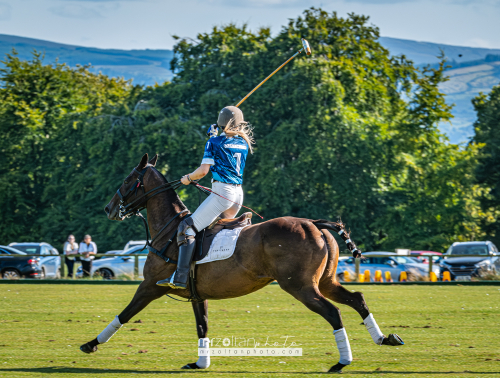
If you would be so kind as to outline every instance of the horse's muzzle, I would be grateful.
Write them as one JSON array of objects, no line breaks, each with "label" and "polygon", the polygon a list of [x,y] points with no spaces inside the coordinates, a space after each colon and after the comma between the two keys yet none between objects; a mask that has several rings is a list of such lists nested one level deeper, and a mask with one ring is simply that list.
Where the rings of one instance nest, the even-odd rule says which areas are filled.
[{"label": "horse's muzzle", "polygon": [[117,206],[116,206],[111,209],[110,209],[109,205],[107,205],[104,210],[109,220],[122,220],[118,218],[118,215]]}]

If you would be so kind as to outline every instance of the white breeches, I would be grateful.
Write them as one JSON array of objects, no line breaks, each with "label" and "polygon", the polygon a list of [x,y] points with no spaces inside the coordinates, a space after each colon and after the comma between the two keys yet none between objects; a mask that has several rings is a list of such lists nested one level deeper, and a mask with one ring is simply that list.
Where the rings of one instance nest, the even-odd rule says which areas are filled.
[{"label": "white breeches", "polygon": [[[235,218],[241,207],[239,204],[243,204],[243,191],[241,186],[234,185],[217,182],[213,182],[212,187],[212,191],[228,199],[225,199],[212,193],[209,196],[198,208],[191,216],[194,222],[196,229],[201,231],[209,225],[219,216],[223,218]],[[194,235],[194,233],[191,233],[191,229],[187,229],[189,234]]]}]

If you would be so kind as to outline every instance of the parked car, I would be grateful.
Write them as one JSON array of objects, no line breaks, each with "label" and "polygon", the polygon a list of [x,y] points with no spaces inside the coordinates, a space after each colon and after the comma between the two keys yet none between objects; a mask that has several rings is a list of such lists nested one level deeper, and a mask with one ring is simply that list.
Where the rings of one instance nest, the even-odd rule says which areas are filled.
[{"label": "parked car", "polygon": [[28,256],[23,252],[7,246],[0,246],[0,274],[3,279],[18,279],[23,277],[28,278],[41,278],[42,272],[38,258]]},{"label": "parked car", "polygon": [[[479,277],[485,274],[497,274],[500,270],[500,260],[497,247],[490,241],[479,241],[475,242],[454,242],[443,256],[444,258],[440,263],[440,276],[442,280],[444,271],[450,272],[451,280],[469,280],[473,277]],[[462,255],[475,255],[471,257],[459,257]]]},{"label": "parked car", "polygon": [[8,245],[29,255],[40,255],[40,264],[42,271],[42,278],[61,278],[61,258],[59,257],[59,253],[56,248],[47,243],[26,242],[24,243],[11,243]]},{"label": "parked car", "polygon": [[122,250],[111,250],[104,253],[106,254],[110,254],[115,255],[122,254],[126,251]]},{"label": "parked car", "polygon": [[146,240],[140,240],[138,241],[131,241],[127,242],[123,250],[124,251],[126,251],[134,247],[139,246],[145,246],[146,244]]},{"label": "parked car", "polygon": [[[110,279],[122,275],[133,276],[134,272],[135,259],[135,255],[139,255],[139,274],[140,278],[143,278],[143,270],[145,262],[147,258],[148,250],[142,248],[145,246],[141,245],[132,248],[124,252],[121,256],[109,257],[104,256],[99,260],[94,260],[92,266],[91,275],[98,274],[105,279]],[[80,266],[77,270],[76,277],[79,278],[83,277],[83,271]]]},{"label": "parked car", "polygon": [[[364,252],[360,260],[360,271],[362,274],[365,270],[369,270],[372,280],[377,270],[381,270],[384,275],[387,270],[391,273],[391,276],[394,281],[398,280],[401,272],[406,271],[409,279],[421,276],[426,277],[428,276],[428,264],[419,263],[414,257],[398,255],[392,252]],[[337,269],[337,273],[339,280],[343,280],[344,271],[348,271],[351,276],[355,277],[355,261],[353,257],[351,257],[346,260],[339,261]],[[439,266],[433,266],[433,271],[437,274],[439,274]]]},{"label": "parked car", "polygon": [[439,259],[440,260],[442,255],[444,255],[440,252],[428,251],[410,251],[410,256],[415,258],[420,262],[426,264],[430,263],[429,262],[429,257],[421,255],[433,255],[432,259],[433,263],[439,263]]}]

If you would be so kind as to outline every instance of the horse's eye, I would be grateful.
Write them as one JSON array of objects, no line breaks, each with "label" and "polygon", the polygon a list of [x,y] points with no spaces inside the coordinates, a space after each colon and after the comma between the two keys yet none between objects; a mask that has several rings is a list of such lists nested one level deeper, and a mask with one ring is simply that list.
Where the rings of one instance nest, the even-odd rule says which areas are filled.
[{"label": "horse's eye", "polygon": [[127,180],[125,180],[124,183],[126,185],[128,185],[129,181]]}]

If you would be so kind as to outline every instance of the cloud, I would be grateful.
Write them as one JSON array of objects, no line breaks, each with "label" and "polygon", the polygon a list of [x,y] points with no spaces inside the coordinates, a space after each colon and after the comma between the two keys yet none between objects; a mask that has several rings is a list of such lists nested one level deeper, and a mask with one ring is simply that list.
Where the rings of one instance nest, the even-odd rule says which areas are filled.
[{"label": "cloud", "polygon": [[319,6],[318,1],[312,0],[248,0],[244,1],[224,0],[201,0],[210,4],[222,5],[227,7],[250,8],[293,8],[297,7],[306,8],[313,6]]},{"label": "cloud", "polygon": [[145,0],[61,0],[59,1],[74,2],[88,2],[92,3],[101,2],[138,2],[142,2]]},{"label": "cloud", "polygon": [[415,2],[412,0],[350,0],[350,2],[354,2],[361,3],[377,5],[386,4],[396,4],[400,3]]},{"label": "cloud", "polygon": [[4,3],[0,3],[0,20],[9,20],[11,17],[11,12],[12,8],[10,4]]},{"label": "cloud", "polygon": [[84,20],[104,17],[96,10],[82,5],[76,4],[58,6],[49,8],[49,11],[58,16],[67,18],[82,19]]}]

